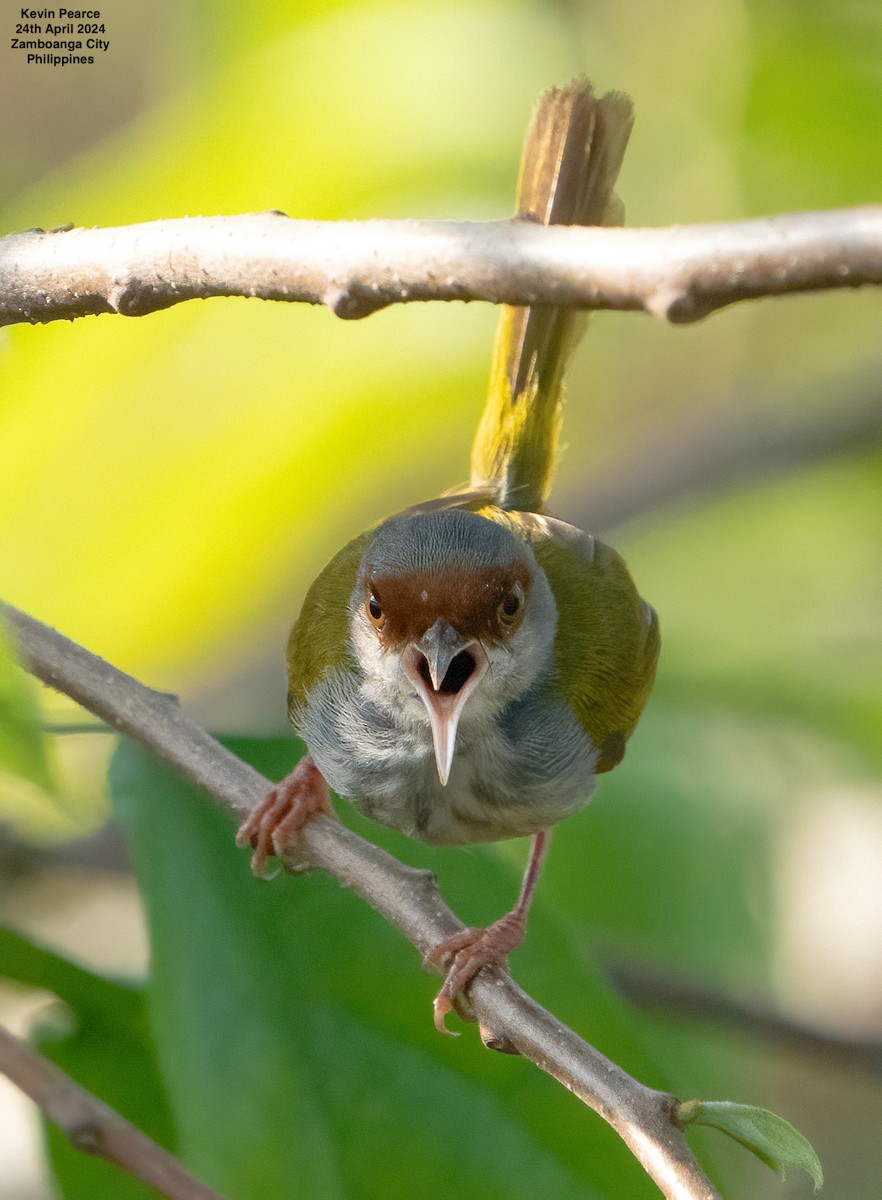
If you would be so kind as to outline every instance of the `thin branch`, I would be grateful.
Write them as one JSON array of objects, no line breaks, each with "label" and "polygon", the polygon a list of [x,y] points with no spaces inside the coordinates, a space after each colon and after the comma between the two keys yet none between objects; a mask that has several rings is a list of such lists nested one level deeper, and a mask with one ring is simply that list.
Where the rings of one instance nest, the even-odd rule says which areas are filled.
[{"label": "thin branch", "polygon": [[189,299],[225,295],[325,304],[340,318],[360,318],[391,304],[432,300],[480,300],[521,305],[543,303],[589,308],[641,310],[677,323],[694,321],[739,300],[787,293],[882,283],[882,205],[775,216],[745,221],[650,229],[543,226],[513,220],[487,223],[416,221],[319,222],[289,219],[279,212],[166,220],[118,228],[32,230],[0,238],[0,324],[45,322],[111,312],[137,317]]},{"label": "thin branch", "polygon": [[857,1068],[875,1074],[882,1074],[882,1043],[877,1040],[856,1040],[809,1026],[777,1010],[758,997],[734,996],[692,979],[683,979],[645,965],[614,959],[606,967],[614,986],[628,1001],[647,1010],[727,1027],[741,1034],[762,1039],[767,1044],[821,1057],[829,1065]]},{"label": "thin branch", "polygon": [[112,872],[131,874],[131,866],[121,833],[115,824],[109,822],[98,829],[84,836],[53,842],[34,841],[20,836],[8,825],[0,824],[0,880],[4,886],[30,874],[50,869],[62,868],[84,873]]},{"label": "thin branch", "polygon": [[572,523],[600,534],[636,518],[658,513],[671,504],[695,503],[727,494],[731,490],[841,456],[870,452],[882,444],[882,391],[876,383],[854,385],[850,391],[836,381],[837,406],[826,410],[805,412],[788,396],[778,398],[775,409],[754,404],[746,414],[743,404],[733,403],[723,411],[689,415],[674,424],[669,417],[637,438],[607,466],[599,467],[561,509]]},{"label": "thin branch", "polygon": [[4,1074],[39,1106],[47,1118],[58,1125],[76,1149],[107,1159],[172,1200],[222,1200],[219,1194],[189,1175],[175,1158],[96,1097],[78,1085],[56,1066],[39,1055],[25,1042],[0,1027],[0,1073]]},{"label": "thin branch", "polygon": [[[485,970],[475,980],[469,993],[486,1046],[522,1054],[573,1092],[617,1131],[668,1200],[721,1200],[695,1161],[675,1117],[678,1102],[673,1096],[643,1086],[543,1009],[500,970]],[[184,715],[172,698],[149,689],[61,635],[15,609],[3,606],[4,614],[25,666],[42,681],[66,694],[117,729],[137,740],[171,763],[237,818],[263,799],[271,783],[212,738]],[[286,864],[296,869],[307,865],[325,869],[358,894],[404,933],[422,954],[463,927],[441,898],[432,874],[411,868],[324,816],[308,824],[298,856],[286,856]]]}]

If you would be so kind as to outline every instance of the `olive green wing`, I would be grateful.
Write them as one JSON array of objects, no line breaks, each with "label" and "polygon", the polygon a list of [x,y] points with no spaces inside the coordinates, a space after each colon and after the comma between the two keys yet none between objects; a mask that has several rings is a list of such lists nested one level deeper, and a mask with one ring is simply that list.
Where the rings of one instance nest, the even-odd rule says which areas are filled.
[{"label": "olive green wing", "polygon": [[659,624],[655,610],[640,598],[623,559],[608,545],[554,517],[486,508],[481,511],[490,518],[507,524],[531,545],[549,581],[558,609],[553,684],[569,703],[581,725],[599,751],[598,772],[611,770],[624,756],[625,745],[650,695],[660,648]]},{"label": "olive green wing", "polygon": [[305,704],[307,694],[326,672],[340,666],[348,655],[349,622],[348,607],[362,558],[374,531],[368,530],[342,548],[319,574],[307,593],[299,616],[289,635],[286,655],[289,681],[288,710],[292,722],[296,727],[298,713]]}]

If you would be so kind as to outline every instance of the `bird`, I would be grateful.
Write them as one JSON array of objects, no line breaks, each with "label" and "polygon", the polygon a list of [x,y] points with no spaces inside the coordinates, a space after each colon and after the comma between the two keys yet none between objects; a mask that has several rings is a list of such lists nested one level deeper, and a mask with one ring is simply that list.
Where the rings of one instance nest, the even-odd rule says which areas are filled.
[{"label": "bird", "polygon": [[[446,1033],[450,1010],[469,1017],[468,988],[485,966],[507,966],[507,955],[520,944],[552,827],[587,804],[597,777],[618,765],[652,688],[660,646],[658,615],[639,595],[621,555],[597,538],[551,514],[548,503],[559,454],[565,367],[587,316],[554,305],[503,306],[495,339],[487,400],[473,444],[469,483],[395,515],[351,540],[326,566],[308,591],[287,643],[288,715],[308,752],[241,824],[236,842],[253,847],[252,870],[261,875],[268,856],[283,854],[314,814],[331,812],[329,788],[376,821],[431,844],[461,845],[529,836],[532,846],[517,903],[486,929],[467,928],[430,950],[426,959],[446,975],[433,1007],[436,1027]],[[518,181],[516,221],[546,224],[618,224],[624,212],[613,190],[633,121],[632,104],[622,92],[599,95],[580,77],[539,97],[525,140]]]}]

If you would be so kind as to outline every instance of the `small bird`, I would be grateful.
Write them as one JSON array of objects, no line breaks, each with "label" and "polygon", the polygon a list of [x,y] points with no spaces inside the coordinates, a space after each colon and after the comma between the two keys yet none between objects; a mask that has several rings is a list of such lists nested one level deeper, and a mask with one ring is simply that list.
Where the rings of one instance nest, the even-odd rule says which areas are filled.
[{"label": "small bird", "polygon": [[[472,450],[470,483],[462,489],[409,509],[358,536],[338,553],[311,586],[288,641],[289,716],[309,752],[242,824],[236,841],[253,846],[252,868],[260,874],[269,855],[283,853],[312,815],[330,811],[329,786],[370,818],[433,844],[463,844],[531,835],[533,846],[519,897],[512,911],[486,929],[466,929],[430,951],[427,959],[447,973],[435,1003],[435,1023],[442,1032],[451,1007],[467,1017],[464,997],[474,975],[486,965],[502,965],[524,936],[527,913],[552,826],[586,804],[597,776],[617,765],[651,691],[660,644],[656,613],[639,596],[621,557],[609,546],[546,512],[557,461],[565,363],[582,329],[584,316],[551,306],[503,307],[494,350],[489,395]],[[528,131],[520,171],[516,219],[551,224],[620,224],[622,213],[613,189],[633,121],[630,99],[619,93],[597,97],[586,80],[576,80],[541,96]]]}]

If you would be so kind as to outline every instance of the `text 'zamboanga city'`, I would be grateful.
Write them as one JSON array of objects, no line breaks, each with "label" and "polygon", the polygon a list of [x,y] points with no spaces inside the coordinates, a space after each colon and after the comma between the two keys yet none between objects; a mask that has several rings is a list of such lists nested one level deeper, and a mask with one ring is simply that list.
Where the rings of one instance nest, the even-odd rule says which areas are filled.
[{"label": "text 'zamboanga city'", "polygon": [[105,54],[110,48],[110,39],[100,36],[107,33],[107,27],[102,19],[101,10],[20,8],[20,19],[15,26],[10,44],[11,49],[27,52],[27,63],[57,66],[94,63],[97,59],[93,53],[78,53],[82,51],[98,51]]}]

